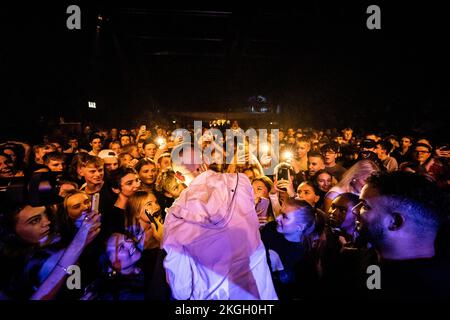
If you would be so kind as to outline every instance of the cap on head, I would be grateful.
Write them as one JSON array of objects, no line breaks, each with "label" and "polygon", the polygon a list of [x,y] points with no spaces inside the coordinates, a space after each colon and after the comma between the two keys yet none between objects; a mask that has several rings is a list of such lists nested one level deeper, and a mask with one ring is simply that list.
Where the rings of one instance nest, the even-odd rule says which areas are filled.
[{"label": "cap on head", "polygon": [[101,150],[97,156],[104,160],[112,159],[116,159],[118,158],[116,153],[113,150],[109,149],[104,149],[106,150]]}]

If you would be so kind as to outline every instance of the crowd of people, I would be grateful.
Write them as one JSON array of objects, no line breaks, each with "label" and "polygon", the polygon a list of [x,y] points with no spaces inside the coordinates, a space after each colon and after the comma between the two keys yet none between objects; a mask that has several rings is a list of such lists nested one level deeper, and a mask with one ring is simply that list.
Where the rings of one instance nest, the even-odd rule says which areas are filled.
[{"label": "crowd of people", "polygon": [[[251,155],[249,144],[262,145],[245,137],[244,158],[239,162],[238,144],[230,150],[215,142],[208,128],[204,128],[200,139],[187,143],[185,138],[157,125],[151,131],[144,125],[133,129],[92,130],[88,128],[80,134],[44,136],[40,144],[32,145],[27,141],[7,141],[0,144],[0,174],[2,203],[0,209],[0,298],[13,300],[36,299],[92,300],[265,299],[291,300],[342,296],[360,298],[450,298],[449,229],[450,151],[445,144],[436,145],[426,137],[380,135],[369,131],[356,136],[350,127],[338,132],[289,128],[266,136],[268,148]],[[367,266],[381,267],[382,289],[372,290],[367,286]],[[66,285],[74,264],[81,270],[81,287],[73,289]],[[236,136],[245,134],[235,120],[230,129]],[[272,148],[275,138],[280,148],[277,155]],[[13,183],[21,183],[22,188],[12,188]]]}]

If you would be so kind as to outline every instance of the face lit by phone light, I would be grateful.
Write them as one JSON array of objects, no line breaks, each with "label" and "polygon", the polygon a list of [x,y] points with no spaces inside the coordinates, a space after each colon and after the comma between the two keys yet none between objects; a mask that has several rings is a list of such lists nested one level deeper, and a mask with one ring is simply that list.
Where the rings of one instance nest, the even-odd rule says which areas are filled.
[{"label": "face lit by phone light", "polygon": [[90,210],[91,202],[90,198],[85,193],[81,192],[80,193],[76,193],[71,195],[66,196],[65,203],[67,214],[71,220],[75,221],[83,215],[83,213],[85,214]]},{"label": "face lit by phone light", "polygon": [[141,252],[137,249],[137,245],[132,239],[128,238],[123,234],[117,233],[113,233],[108,240],[107,245],[106,252],[112,267],[116,271],[122,274],[130,274],[134,273],[136,269],[135,265],[141,257]]}]

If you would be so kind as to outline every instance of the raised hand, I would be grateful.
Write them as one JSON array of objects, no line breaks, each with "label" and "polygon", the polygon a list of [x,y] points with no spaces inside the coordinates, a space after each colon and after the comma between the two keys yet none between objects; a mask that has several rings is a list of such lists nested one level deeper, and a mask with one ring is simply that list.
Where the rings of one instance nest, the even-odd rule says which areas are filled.
[{"label": "raised hand", "polygon": [[83,246],[85,246],[92,242],[99,233],[100,231],[101,221],[100,223],[101,215],[95,212],[91,212],[86,216],[74,238],[74,241],[76,241]]}]

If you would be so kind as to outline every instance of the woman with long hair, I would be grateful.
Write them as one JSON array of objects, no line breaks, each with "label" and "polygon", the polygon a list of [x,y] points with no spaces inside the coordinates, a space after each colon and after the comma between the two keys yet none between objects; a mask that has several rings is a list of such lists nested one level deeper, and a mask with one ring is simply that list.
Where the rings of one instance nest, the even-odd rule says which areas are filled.
[{"label": "woman with long hair", "polygon": [[160,248],[163,232],[161,209],[154,194],[147,191],[141,190],[135,192],[128,200],[125,211],[125,222],[126,232],[131,235],[135,242],[138,243],[138,247],[142,252],[140,264],[144,274],[146,290],[146,298],[162,300],[169,299],[170,295],[170,290],[165,279],[165,273],[163,265],[163,260],[165,256],[165,252]]},{"label": "woman with long hair", "polygon": [[324,203],[324,211],[328,212],[332,202],[339,194],[346,193],[353,193],[357,195],[361,192],[361,190],[364,185],[367,178],[374,173],[379,171],[380,169],[377,164],[372,161],[368,160],[361,160],[357,162],[345,172],[341,180],[338,184],[331,188],[325,196]]},{"label": "woman with long hair", "polygon": [[72,297],[76,293],[65,290],[63,285],[69,269],[77,263],[86,246],[96,238],[100,229],[100,216],[95,212],[89,212],[84,218],[71,240],[65,243],[54,227],[54,223],[49,209],[43,206],[35,207],[28,205],[11,208],[3,213],[1,223],[2,229],[0,243],[0,254],[3,268],[10,272],[8,283],[3,283],[3,291],[9,298],[16,299],[50,300],[60,297]]},{"label": "woman with long hair", "polygon": [[[270,195],[269,197],[270,192],[273,188],[273,182],[269,177],[265,176],[260,177],[256,178],[252,181],[253,192],[254,190],[255,209],[258,215],[259,222],[261,227],[271,221],[274,221],[275,218],[270,200]],[[268,202],[267,207],[263,202]]]},{"label": "woman with long hair", "polygon": [[281,214],[276,217],[276,221],[270,222],[262,229],[261,236],[267,251],[268,260],[278,297],[282,300],[285,299],[296,299],[311,296],[315,294],[313,291],[318,279],[315,264],[315,256],[314,252],[321,237],[325,226],[325,218],[322,213],[307,202],[303,200],[289,198],[283,203],[282,207]]},{"label": "woman with long hair", "polygon": [[162,234],[162,221],[160,207],[154,194],[150,192],[142,190],[139,190],[129,197],[125,210],[125,230],[133,235],[137,238],[142,237],[142,241],[143,249],[150,249],[159,248],[159,246]]}]

